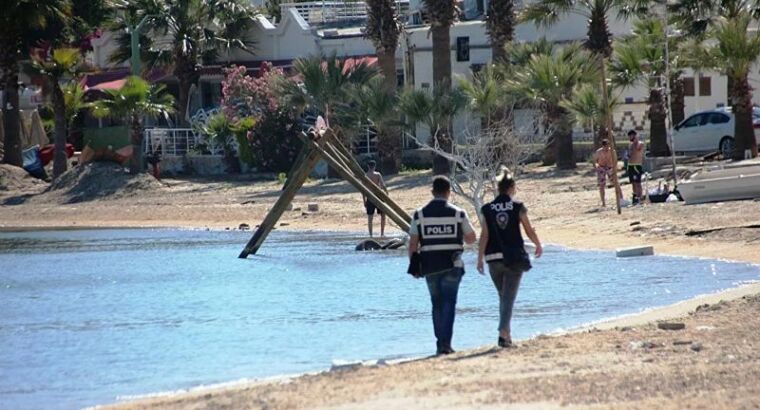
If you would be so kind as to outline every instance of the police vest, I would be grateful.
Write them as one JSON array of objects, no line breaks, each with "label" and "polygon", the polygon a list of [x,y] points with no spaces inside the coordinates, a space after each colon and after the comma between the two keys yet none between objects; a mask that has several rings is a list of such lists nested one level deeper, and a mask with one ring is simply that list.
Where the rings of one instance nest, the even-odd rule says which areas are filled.
[{"label": "police vest", "polygon": [[520,202],[512,201],[508,195],[499,195],[491,202],[485,205],[481,208],[481,212],[488,227],[489,239],[486,248],[485,260],[489,262],[503,259],[502,245],[506,247],[524,247],[524,242],[520,229],[520,213],[524,205]]},{"label": "police vest", "polygon": [[434,200],[414,213],[414,218],[417,222],[418,232],[420,239],[420,249],[421,271],[422,275],[448,270],[455,267],[463,267],[461,256],[463,249],[463,224],[466,216],[464,211],[443,200]]}]

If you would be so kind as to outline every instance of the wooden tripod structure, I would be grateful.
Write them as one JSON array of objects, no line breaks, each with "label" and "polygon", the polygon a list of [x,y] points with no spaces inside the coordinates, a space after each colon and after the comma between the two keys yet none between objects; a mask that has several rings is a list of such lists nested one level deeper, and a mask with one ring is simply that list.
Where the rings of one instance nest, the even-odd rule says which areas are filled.
[{"label": "wooden tripod structure", "polygon": [[324,131],[314,131],[307,133],[301,133],[300,137],[304,144],[303,148],[297,159],[285,184],[281,194],[239,256],[239,258],[246,258],[251,254],[255,254],[306,180],[320,159],[324,159],[343,179],[350,183],[380,210],[405,232],[409,230],[411,219],[408,213],[389,197],[387,193],[370,180],[354,157],[336,137],[332,130],[328,129]]}]

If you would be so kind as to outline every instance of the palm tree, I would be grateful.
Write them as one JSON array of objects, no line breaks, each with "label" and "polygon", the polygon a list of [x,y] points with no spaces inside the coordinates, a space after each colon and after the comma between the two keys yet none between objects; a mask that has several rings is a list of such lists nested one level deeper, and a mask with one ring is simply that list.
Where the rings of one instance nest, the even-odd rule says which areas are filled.
[{"label": "palm tree", "polygon": [[[340,115],[348,115],[341,108],[351,102],[353,94],[358,87],[365,85],[379,74],[377,69],[368,65],[364,60],[340,60],[334,53],[329,56],[316,56],[298,59],[293,62],[294,71],[298,74],[299,82],[283,79],[277,85],[279,89],[278,93],[284,101],[285,105],[297,108],[299,111],[314,110],[325,116],[329,126],[336,128],[353,126],[347,121],[340,121]],[[332,119],[337,120],[330,124]]]},{"label": "palm tree", "polygon": [[[367,6],[367,21],[365,34],[373,43],[375,47],[381,72],[384,80],[384,91],[376,89],[373,84],[364,90],[363,97],[368,99],[369,107],[366,117],[372,121],[378,131],[378,154],[380,161],[380,168],[383,173],[390,174],[398,173],[401,164],[402,146],[399,129],[389,125],[398,122],[398,118],[393,118],[391,113],[397,113],[394,107],[387,107],[386,103],[393,101],[396,97],[397,80],[395,55],[402,26],[397,15],[394,0],[366,0]],[[391,108],[390,112],[385,108]]]},{"label": "palm tree", "polygon": [[396,12],[394,0],[366,0],[367,6],[367,20],[365,32],[365,36],[369,38],[375,46],[378,59],[378,63],[385,80],[385,87],[390,92],[394,92],[397,86],[397,80],[395,60],[395,55],[401,30],[401,26]]},{"label": "palm tree", "polygon": [[488,2],[488,7],[486,19],[486,29],[491,42],[492,56],[492,63],[500,63],[504,61],[507,56],[505,47],[513,41],[515,28],[517,21],[517,17],[514,8],[514,0],[492,0]]},{"label": "palm tree", "polygon": [[402,153],[401,140],[397,133],[398,129],[399,113],[397,109],[398,95],[394,92],[389,92],[383,79],[375,77],[366,84],[358,88],[355,94],[355,98],[360,112],[361,119],[369,121],[376,131],[377,135],[377,148],[381,172],[388,174],[396,174],[400,170]]},{"label": "palm tree", "polygon": [[[454,0],[424,0],[425,8],[431,27],[433,69],[433,88],[445,91],[451,90],[451,55],[450,28],[456,17],[456,8]],[[445,150],[450,151],[452,147],[451,124],[447,122],[438,124],[433,128],[438,130],[437,134],[438,142]],[[448,174],[450,170],[449,162],[441,156],[435,156],[432,170],[436,174]]]},{"label": "palm tree", "polygon": [[148,68],[157,67],[169,69],[176,78],[179,84],[178,109],[179,123],[187,124],[187,112],[191,87],[198,82],[200,75],[199,67],[203,64],[210,64],[218,60],[220,56],[235,50],[242,50],[251,52],[253,43],[247,37],[248,30],[252,27],[254,12],[248,0],[130,0],[120,10],[119,16],[112,25],[111,30],[121,33],[117,40],[119,47],[110,58],[114,62],[121,63],[128,60],[131,55],[129,28],[135,26],[145,16],[150,16],[143,33],[140,37],[141,58],[148,63]]},{"label": "palm tree", "polygon": [[596,56],[606,58],[612,54],[612,35],[609,30],[607,15],[615,11],[619,18],[626,18],[633,14],[641,14],[646,12],[647,1],[611,0],[540,0],[527,6],[520,15],[520,21],[532,22],[538,26],[548,27],[557,23],[561,17],[568,15],[579,15],[587,19],[587,37],[583,45]]},{"label": "palm tree", "polygon": [[3,81],[3,95],[2,104],[4,123],[4,162],[10,164],[18,166],[22,166],[19,120],[19,62],[27,59],[30,48],[35,45],[40,38],[39,30],[45,27],[51,20],[67,18],[70,12],[70,2],[65,0],[16,0],[4,5],[0,17],[0,77]]},{"label": "palm tree", "polygon": [[471,79],[461,78],[458,79],[458,85],[461,90],[469,100],[469,109],[480,116],[481,120],[481,128],[485,130],[493,126],[498,117],[499,111],[504,107],[508,97],[504,84],[504,78],[495,66],[486,66],[481,71],[473,73]]},{"label": "palm tree", "polygon": [[583,126],[591,129],[594,135],[594,145],[599,146],[602,139],[609,139],[609,129],[603,125],[606,120],[620,105],[620,101],[619,96],[615,94],[612,87],[608,88],[608,95],[606,108],[600,91],[596,85],[590,84],[584,84],[575,90],[571,99],[561,102],[561,106],[567,109],[574,117],[576,121],[580,122]]},{"label": "palm tree", "polygon": [[546,152],[551,159],[551,154],[556,154],[557,166],[561,169],[570,169],[575,167],[575,159],[573,150],[572,129],[572,118],[567,108],[563,107],[562,102],[571,99],[574,91],[578,86],[589,83],[595,79],[597,74],[596,66],[588,53],[583,51],[578,44],[571,44],[549,55],[534,55],[524,66],[515,68],[515,72],[507,82],[508,89],[527,103],[533,104],[543,112],[546,118],[546,124],[551,130]]},{"label": "palm tree", "polygon": [[46,81],[46,88],[50,96],[55,120],[54,142],[55,148],[53,171],[53,180],[67,170],[67,158],[65,150],[68,134],[68,128],[69,120],[63,82],[69,82],[76,76],[82,63],[81,50],[74,48],[62,48],[53,50],[49,56],[33,54],[33,68],[35,72],[42,75]]},{"label": "palm tree", "polygon": [[441,141],[439,124],[449,124],[452,118],[468,105],[468,100],[464,93],[457,88],[446,90],[438,88],[431,91],[427,89],[417,89],[407,88],[400,94],[398,106],[400,110],[404,115],[410,126],[421,124],[427,128],[431,136],[431,145],[435,148],[451,152],[451,143],[447,146]]},{"label": "palm tree", "polygon": [[746,150],[750,150],[753,158],[758,154],[752,119],[753,106],[752,101],[752,88],[749,83],[748,76],[751,70],[755,67],[760,56],[760,33],[755,31],[749,32],[753,19],[751,13],[745,13],[733,18],[720,20],[713,29],[712,36],[717,43],[711,50],[714,60],[727,75],[731,81],[732,87],[730,95],[730,101],[735,117],[735,143],[733,154],[733,159],[742,159]]},{"label": "palm tree", "polygon": [[143,167],[142,156],[143,126],[143,117],[150,117],[167,116],[173,111],[174,98],[166,92],[165,86],[161,85],[152,86],[142,79],[135,76],[130,76],[119,90],[105,90],[109,98],[93,102],[93,115],[99,118],[108,117],[123,120],[129,124],[133,154],[130,163],[130,172],[134,174],[141,172]]},{"label": "palm tree", "polygon": [[[648,105],[648,115],[650,122],[650,151],[655,156],[664,156],[669,154],[669,149],[667,143],[667,130],[666,126],[667,114],[664,91],[666,70],[664,42],[665,31],[662,21],[658,19],[646,19],[634,22],[633,34],[615,46],[615,55],[611,63],[610,72],[613,84],[625,88],[637,86],[646,86],[649,90]],[[670,63],[676,77],[679,73],[676,57],[678,53],[670,53]],[[677,50],[673,42],[672,50]]]}]

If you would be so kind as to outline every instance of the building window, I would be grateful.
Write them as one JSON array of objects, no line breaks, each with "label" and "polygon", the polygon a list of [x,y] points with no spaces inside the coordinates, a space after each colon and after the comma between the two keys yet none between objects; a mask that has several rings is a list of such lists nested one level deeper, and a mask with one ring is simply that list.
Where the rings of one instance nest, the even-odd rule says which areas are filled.
[{"label": "building window", "polygon": [[700,76],[699,81],[699,95],[702,96],[711,96],[711,77],[704,77]]},{"label": "building window", "polygon": [[684,77],[683,79],[684,91],[684,96],[688,96],[690,97],[695,96],[695,81],[694,77]]},{"label": "building window", "polygon": [[456,55],[457,61],[461,62],[470,60],[470,54],[469,37],[456,37]]}]

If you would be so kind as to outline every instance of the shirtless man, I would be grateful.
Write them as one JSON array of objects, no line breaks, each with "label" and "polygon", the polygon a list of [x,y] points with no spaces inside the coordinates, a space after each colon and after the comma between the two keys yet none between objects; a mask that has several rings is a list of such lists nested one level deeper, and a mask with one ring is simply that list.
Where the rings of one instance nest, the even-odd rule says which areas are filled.
[{"label": "shirtless man", "polygon": [[[385,215],[365,196],[363,196],[363,200],[368,217],[368,226],[369,236],[373,237],[373,221],[375,212],[379,213],[381,220],[381,237],[384,237],[384,233],[386,221]],[[368,170],[366,175],[372,182],[383,190],[387,192],[387,189],[382,176],[379,172],[376,171],[376,162],[371,159],[368,163]]]},{"label": "shirtless man", "polygon": [[612,151],[609,145],[609,142],[606,138],[601,141],[602,146],[594,153],[595,168],[602,205],[602,207],[606,207],[605,196],[605,189],[607,184],[608,178],[611,178],[613,172],[615,172],[615,168],[613,161]]},{"label": "shirtless man", "polygon": [[634,130],[630,130],[628,134],[630,142],[628,151],[630,156],[628,163],[627,172],[633,191],[633,205],[639,204],[643,195],[641,181],[643,173],[643,164],[645,144],[638,139],[638,133]]}]

